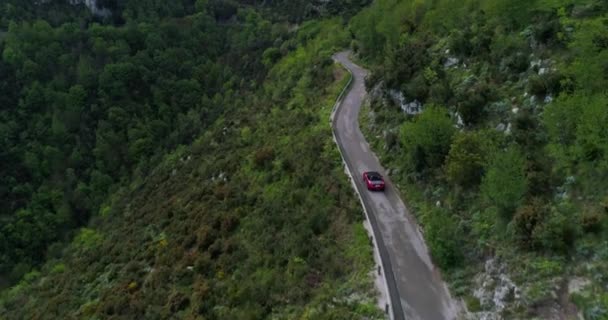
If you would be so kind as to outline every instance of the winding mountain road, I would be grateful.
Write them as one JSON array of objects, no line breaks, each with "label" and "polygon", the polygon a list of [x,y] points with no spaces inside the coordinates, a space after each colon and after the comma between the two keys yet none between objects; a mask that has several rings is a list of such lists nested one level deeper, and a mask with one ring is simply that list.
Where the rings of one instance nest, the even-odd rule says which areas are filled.
[{"label": "winding mountain road", "polygon": [[[429,320],[456,319],[460,308],[452,298],[438,271],[432,263],[426,246],[415,221],[407,209],[393,185],[360,130],[358,122],[359,111],[366,94],[364,79],[369,72],[349,60],[349,52],[342,52],[334,55],[334,59],[348,69],[353,75],[350,91],[338,103],[331,120],[336,141],[358,192],[371,224],[384,271],[392,313],[391,318],[397,320]],[[383,192],[369,192],[364,185],[361,175],[365,171],[377,171],[384,175],[387,189]]]}]

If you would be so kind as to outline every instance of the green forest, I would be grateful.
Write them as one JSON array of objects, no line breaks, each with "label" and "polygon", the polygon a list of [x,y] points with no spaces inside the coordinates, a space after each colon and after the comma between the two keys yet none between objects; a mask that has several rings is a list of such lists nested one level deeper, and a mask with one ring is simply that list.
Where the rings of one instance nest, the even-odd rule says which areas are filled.
[{"label": "green forest", "polygon": [[[405,199],[421,224],[435,263],[442,268],[453,293],[463,298],[470,311],[498,311],[503,318],[575,319],[578,311],[585,319],[608,319],[608,241],[608,4],[604,1],[550,0],[440,1],[409,1],[377,0],[351,20],[350,27],[355,37],[351,44],[361,62],[373,70],[366,84],[371,94],[369,104],[362,110],[361,123],[368,139],[401,188]],[[507,306],[502,308],[475,293],[480,272],[487,272],[490,257],[516,285],[503,287],[509,291],[503,301]],[[422,113],[406,112],[411,105],[422,106]],[[499,287],[506,282],[498,276],[493,284]]]},{"label": "green forest", "polygon": [[[334,101],[349,80],[349,74],[331,60],[332,53],[349,48],[357,62],[372,71],[366,82],[370,99],[361,111],[361,128],[422,227],[431,255],[454,295],[464,301],[470,314],[489,312],[506,319],[608,318],[608,2],[601,0],[177,0],[98,0],[96,9],[62,0],[38,1],[4,0],[0,5],[0,231],[0,319],[383,319],[370,273],[373,268],[372,248],[362,224],[364,214],[347,178],[328,121]],[[422,113],[404,112],[409,104],[422,108]]]},{"label": "green forest", "polygon": [[60,0],[36,5],[16,0],[2,5],[0,112],[3,205],[0,214],[0,319],[164,319],[172,317],[194,319],[249,319],[274,318],[328,319],[381,318],[370,275],[373,265],[371,246],[362,224],[363,214],[342,169],[327,121],[334,101],[348,80],[347,73],[333,64],[330,53],[349,44],[343,21],[336,7],[316,5],[304,12],[275,2],[261,6],[252,1],[198,1],[99,1],[113,12],[111,16],[93,16],[84,5],[71,6]]}]

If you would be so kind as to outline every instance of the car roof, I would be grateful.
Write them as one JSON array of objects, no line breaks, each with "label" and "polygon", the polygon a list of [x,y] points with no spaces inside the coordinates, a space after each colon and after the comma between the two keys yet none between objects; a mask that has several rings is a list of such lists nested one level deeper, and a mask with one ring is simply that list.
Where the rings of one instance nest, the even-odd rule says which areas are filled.
[{"label": "car roof", "polygon": [[365,173],[369,176],[376,176],[381,177],[381,175],[377,172],[373,171],[369,171]]}]

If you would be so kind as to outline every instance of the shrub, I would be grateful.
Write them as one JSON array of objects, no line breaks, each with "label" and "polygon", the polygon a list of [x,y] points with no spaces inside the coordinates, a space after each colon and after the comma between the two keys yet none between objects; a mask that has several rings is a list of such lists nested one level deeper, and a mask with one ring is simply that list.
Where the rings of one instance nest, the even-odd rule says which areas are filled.
[{"label": "shrub", "polygon": [[547,91],[547,86],[546,86],[542,77],[538,75],[532,75],[528,80],[527,90],[530,94],[538,96],[542,96],[546,95]]},{"label": "shrub", "polygon": [[533,233],[534,242],[540,247],[551,250],[564,253],[573,245],[577,237],[580,233],[580,227],[578,223],[577,216],[575,209],[570,203],[561,203],[556,206],[552,207],[544,222],[538,226]]},{"label": "shrub", "polygon": [[267,49],[263,52],[262,60],[263,64],[267,66],[267,67],[271,66],[277,61],[281,58],[281,53],[279,49],[272,47]]},{"label": "shrub", "polygon": [[590,210],[592,211],[587,211],[583,213],[580,217],[580,224],[583,231],[587,233],[597,233],[601,230],[603,217],[599,210]]},{"label": "shrub", "polygon": [[73,244],[75,247],[80,248],[89,249],[95,247],[101,243],[102,239],[102,235],[96,232],[95,230],[87,228],[82,228],[74,239]]},{"label": "shrub", "polygon": [[558,41],[557,35],[561,30],[561,25],[558,19],[554,18],[555,19],[547,19],[538,23],[538,24],[534,26],[533,30],[535,39],[541,43],[545,44]]},{"label": "shrub", "polygon": [[471,221],[471,235],[476,239],[479,246],[482,247],[488,245],[495,235],[497,229],[496,227],[498,216],[496,207],[491,207],[481,212],[479,211],[473,213]]},{"label": "shrub", "polygon": [[448,83],[444,81],[438,81],[431,85],[429,89],[427,103],[441,104],[446,103],[452,98],[453,94],[450,87]]},{"label": "shrub", "polygon": [[485,116],[488,110],[485,110],[485,106],[493,100],[494,100],[496,95],[495,93],[496,89],[484,81],[477,81],[476,83],[462,91],[459,92],[456,97],[458,101],[458,110],[465,124],[470,125],[478,124]]},{"label": "shrub", "polygon": [[461,250],[462,243],[458,227],[458,222],[455,217],[451,215],[447,212],[441,209],[433,208],[424,213],[422,221],[424,225],[425,235],[426,240],[429,246],[432,257],[439,267],[445,270],[461,265],[463,258],[463,254]]},{"label": "shrub", "polygon": [[455,133],[455,129],[446,109],[436,106],[429,106],[420,115],[416,116],[412,122],[408,122],[403,125],[401,129],[401,142],[407,153],[411,163],[416,171],[421,171],[427,168],[437,168],[442,165],[447,154],[448,154],[453,134]]},{"label": "shrub", "polygon": [[528,184],[525,174],[525,160],[519,151],[512,147],[501,153],[497,153],[489,166],[487,173],[482,180],[481,191],[482,196],[489,204],[494,205],[499,209],[501,215],[507,221],[509,221],[513,212],[519,205],[522,201],[526,193]]},{"label": "shrub", "polygon": [[527,204],[517,209],[512,222],[519,243],[525,247],[532,248],[534,245],[532,239],[536,229],[544,220],[547,214],[547,208],[540,199],[534,198]]},{"label": "shrub", "polygon": [[554,72],[549,73],[541,75],[533,75],[528,79],[528,83],[527,90],[530,94],[538,96],[544,96],[550,93],[554,94],[558,94],[561,90],[561,83],[564,78],[561,74]]},{"label": "shrub", "polygon": [[270,147],[262,147],[255,152],[254,157],[254,161],[255,165],[259,168],[268,168],[274,159],[274,152],[272,148]]},{"label": "shrub", "polygon": [[406,96],[420,101],[426,101],[427,97],[428,97],[429,87],[423,73],[419,73],[405,85],[404,91]]},{"label": "shrub", "polygon": [[467,188],[476,186],[480,183],[490,150],[491,141],[481,132],[464,132],[456,135],[452,144],[446,160],[445,170],[448,181],[459,186]]}]

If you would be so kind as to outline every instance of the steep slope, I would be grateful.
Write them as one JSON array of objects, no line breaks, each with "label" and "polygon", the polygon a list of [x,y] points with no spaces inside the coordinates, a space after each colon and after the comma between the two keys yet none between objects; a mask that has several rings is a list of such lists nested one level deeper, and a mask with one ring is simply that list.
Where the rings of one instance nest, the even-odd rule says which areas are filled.
[{"label": "steep slope", "polygon": [[[7,319],[35,318],[46,319],[92,317],[96,318],[161,319],[169,317],[200,319],[258,319],[263,318],[346,319],[382,316],[376,308],[369,271],[372,267],[371,249],[361,223],[362,213],[342,172],[340,159],[332,141],[327,120],[333,101],[347,80],[343,71],[332,64],[328,51],[334,43],[345,43],[340,22],[335,20],[308,24],[299,33],[307,42],[280,60],[272,69],[259,90],[232,95],[232,104],[192,146],[181,147],[167,156],[150,173],[115,192],[100,216],[96,216],[89,227],[81,230],[70,245],[50,259],[40,271],[29,273],[19,285],[5,292],[0,301],[0,315]],[[318,36],[314,30],[329,31]]]},{"label": "steep slope", "polygon": [[465,298],[470,309],[479,315],[506,318],[525,318],[564,319],[580,313],[589,319],[602,319],[608,316],[605,270],[608,263],[605,244],[608,237],[606,195],[606,161],[608,102],[605,89],[608,84],[607,61],[608,8],[605,1],[402,1],[384,0],[375,2],[351,20],[352,45],[361,60],[373,70],[367,82],[372,98],[362,113],[363,130],[420,221],[434,260],[446,273],[453,292]]}]

